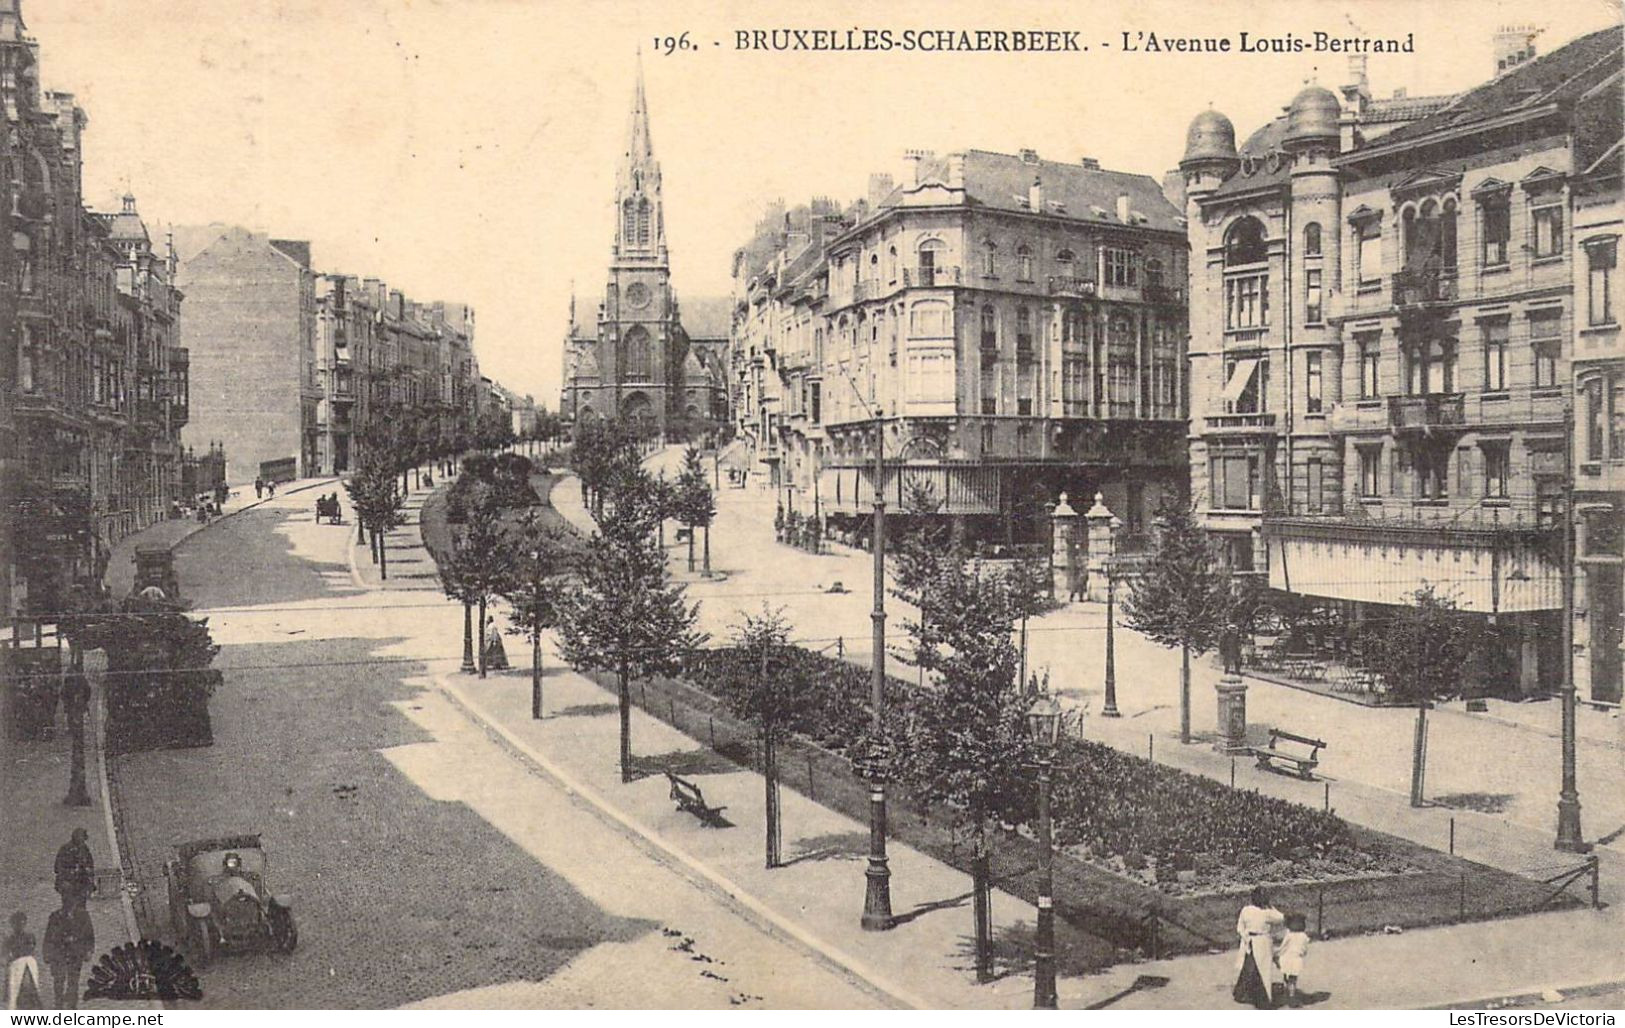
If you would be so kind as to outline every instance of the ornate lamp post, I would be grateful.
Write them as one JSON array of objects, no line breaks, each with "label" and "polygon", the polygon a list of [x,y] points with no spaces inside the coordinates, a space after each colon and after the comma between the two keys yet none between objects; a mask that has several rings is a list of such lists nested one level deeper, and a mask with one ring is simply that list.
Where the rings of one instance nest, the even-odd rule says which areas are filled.
[{"label": "ornate lamp post", "polygon": [[880,413],[875,411],[875,468],[873,522],[873,647],[871,677],[872,733],[876,744],[860,772],[869,782],[870,800],[870,850],[866,872],[866,895],[861,925],[864,930],[875,931],[887,930],[893,926],[889,884],[890,874],[886,849],[886,786],[888,758],[883,742],[883,718],[885,659],[885,598],[884,447],[883,422]]},{"label": "ornate lamp post", "polygon": [[1105,568],[1108,586],[1107,595],[1106,628],[1105,643],[1106,647],[1104,689],[1105,694],[1102,716],[1116,718],[1120,716],[1116,700],[1114,625],[1115,617],[1115,567],[1108,559]]},{"label": "ornate lamp post", "polygon": [[1053,855],[1050,804],[1052,760],[1059,733],[1061,714],[1059,703],[1047,692],[1035,699],[1027,715],[1030,734],[1036,751],[1038,784],[1037,833],[1040,855],[1040,873],[1034,963],[1034,1009],[1056,1009],[1057,1005],[1053,902]]}]

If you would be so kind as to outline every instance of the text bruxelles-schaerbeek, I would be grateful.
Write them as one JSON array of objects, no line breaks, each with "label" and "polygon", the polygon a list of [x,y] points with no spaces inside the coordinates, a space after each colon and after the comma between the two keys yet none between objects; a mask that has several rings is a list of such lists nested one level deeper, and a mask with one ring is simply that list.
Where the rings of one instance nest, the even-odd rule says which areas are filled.
[{"label": "text bruxelles-schaerbeek", "polygon": [[[1088,49],[1079,31],[914,29],[902,30],[853,28],[844,30],[779,28],[735,31],[735,50],[764,51],[1043,52],[1077,52]],[[1259,36],[1244,31],[1234,36],[1177,36],[1148,31],[1122,31],[1120,50],[1129,53],[1413,53],[1414,33],[1398,38],[1336,36],[1326,31]],[[1111,43],[1102,43],[1102,49],[1110,49]]]}]

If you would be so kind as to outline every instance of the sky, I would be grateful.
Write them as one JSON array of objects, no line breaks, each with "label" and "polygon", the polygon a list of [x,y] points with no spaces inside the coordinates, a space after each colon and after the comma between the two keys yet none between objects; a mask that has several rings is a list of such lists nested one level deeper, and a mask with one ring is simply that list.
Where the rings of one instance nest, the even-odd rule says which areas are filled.
[{"label": "sky", "polygon": [[[1230,116],[1243,139],[1311,80],[1333,88],[1347,80],[1348,57],[1337,53],[1234,53],[1240,37],[1414,36],[1415,54],[1372,54],[1367,72],[1375,95],[1450,93],[1474,86],[1493,73],[1491,36],[1500,24],[1536,24],[1539,53],[1622,18],[1619,0],[1431,0],[1182,0],[888,3],[581,0],[22,0],[24,19],[41,46],[43,87],[73,93],[89,115],[84,181],[86,204],[109,211],[128,187],[158,239],[164,224],[233,223],[312,243],[317,270],[383,278],[415,299],[469,302],[477,311],[476,351],[484,373],[555,408],[572,282],[588,319],[602,291],[612,235],[612,193],[641,46],[656,155],[662,166],[673,281],[679,297],[727,294],[731,257],[770,201],[862,197],[871,171],[904,176],[904,150],[1036,150],[1048,160],[1098,159],[1104,167],[1158,177],[1178,164],[1189,119],[1210,105]],[[754,52],[737,48],[738,33],[772,29],[1047,29],[1076,32],[1087,53]],[[1124,52],[1122,33],[1231,39],[1230,54]],[[661,45],[686,32],[690,50]]]}]

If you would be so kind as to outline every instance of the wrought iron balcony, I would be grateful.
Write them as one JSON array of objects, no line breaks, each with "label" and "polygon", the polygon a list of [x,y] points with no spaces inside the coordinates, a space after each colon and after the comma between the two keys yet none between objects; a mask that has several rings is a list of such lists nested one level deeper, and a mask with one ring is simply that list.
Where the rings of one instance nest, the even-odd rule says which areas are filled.
[{"label": "wrought iron balcony", "polygon": [[1463,393],[1449,393],[1414,396],[1391,397],[1388,402],[1390,427],[1397,432],[1424,432],[1439,428],[1458,428],[1465,425],[1465,402]]},{"label": "wrought iron balcony", "polygon": [[940,266],[929,265],[913,268],[903,268],[903,284],[907,287],[933,287],[960,284],[961,279],[960,270],[957,266]]},{"label": "wrought iron balcony", "polygon": [[1155,304],[1176,305],[1182,305],[1185,301],[1184,289],[1178,286],[1156,283],[1147,283],[1143,288],[1143,295],[1146,302]]},{"label": "wrought iron balcony", "polygon": [[1408,269],[1392,276],[1394,306],[1400,307],[1412,307],[1433,303],[1451,302],[1458,298],[1458,286],[1457,273],[1454,268],[1436,269]]},{"label": "wrought iron balcony", "polygon": [[1085,297],[1095,297],[1097,289],[1097,282],[1091,278],[1069,277],[1049,277],[1048,282],[1048,291],[1050,295]]}]

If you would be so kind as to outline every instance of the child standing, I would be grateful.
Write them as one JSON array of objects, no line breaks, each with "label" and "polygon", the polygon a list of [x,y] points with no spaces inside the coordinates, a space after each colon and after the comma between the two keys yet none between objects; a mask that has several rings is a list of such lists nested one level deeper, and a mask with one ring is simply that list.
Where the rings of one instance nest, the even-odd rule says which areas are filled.
[{"label": "child standing", "polygon": [[1285,1004],[1296,1008],[1299,1004],[1299,980],[1305,965],[1310,938],[1306,931],[1306,917],[1301,913],[1292,913],[1286,919],[1287,932],[1280,943],[1276,956],[1286,991]]}]

